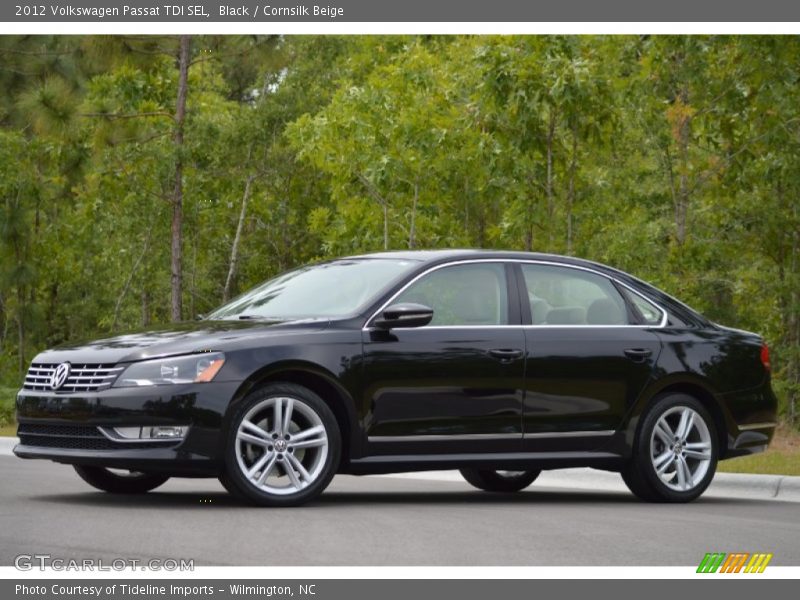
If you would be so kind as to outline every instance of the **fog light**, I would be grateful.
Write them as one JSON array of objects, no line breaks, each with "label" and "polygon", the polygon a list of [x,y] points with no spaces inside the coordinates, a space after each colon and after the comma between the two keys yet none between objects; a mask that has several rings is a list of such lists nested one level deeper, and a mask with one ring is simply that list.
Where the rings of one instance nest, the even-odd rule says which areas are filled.
[{"label": "fog light", "polygon": [[142,427],[142,439],[184,439],[188,427],[184,426],[158,426],[154,427]]},{"label": "fog light", "polygon": [[107,428],[99,428],[107,437],[121,441],[173,440],[182,440],[186,436],[189,426],[177,426],[169,425],[167,426],[121,427],[110,428],[110,432]]}]

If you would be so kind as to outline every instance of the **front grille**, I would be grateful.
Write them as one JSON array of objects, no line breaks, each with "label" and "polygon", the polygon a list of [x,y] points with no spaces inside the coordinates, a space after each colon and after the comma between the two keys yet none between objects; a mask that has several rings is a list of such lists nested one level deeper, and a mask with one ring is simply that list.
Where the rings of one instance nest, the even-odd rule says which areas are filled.
[{"label": "front grille", "polygon": [[104,436],[97,427],[91,426],[68,425],[30,424],[19,424],[17,434],[22,445],[29,446],[68,449],[91,450],[117,450],[124,449],[129,450],[174,447],[178,442],[116,442]]},{"label": "front grille", "polygon": [[[124,368],[109,364],[78,364],[71,365],[70,373],[64,384],[56,391],[75,392],[90,392],[108,388]],[[22,389],[37,391],[53,391],[50,382],[52,376],[59,364],[34,363],[30,366]]]}]

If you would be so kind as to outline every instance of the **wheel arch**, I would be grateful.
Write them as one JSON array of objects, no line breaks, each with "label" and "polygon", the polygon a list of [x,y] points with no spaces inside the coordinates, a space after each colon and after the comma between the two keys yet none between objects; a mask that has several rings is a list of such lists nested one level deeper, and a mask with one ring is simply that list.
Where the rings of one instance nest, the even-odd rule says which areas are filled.
[{"label": "wheel arch", "polygon": [[729,425],[731,418],[717,395],[708,383],[698,378],[690,379],[673,379],[666,381],[647,390],[634,409],[625,429],[625,435],[626,445],[630,448],[634,447],[635,440],[638,433],[641,418],[658,398],[668,394],[684,394],[695,398],[710,414],[714,422],[719,445],[719,456],[724,457],[732,443]]},{"label": "wheel arch", "polygon": [[340,462],[340,467],[347,465],[351,457],[356,458],[360,457],[362,452],[361,443],[353,399],[346,389],[339,383],[334,375],[319,365],[302,361],[283,361],[268,365],[250,375],[239,387],[227,407],[223,424],[224,431],[228,430],[230,415],[233,408],[253,391],[271,383],[291,383],[305,387],[318,395],[331,409],[339,427],[343,444]]}]

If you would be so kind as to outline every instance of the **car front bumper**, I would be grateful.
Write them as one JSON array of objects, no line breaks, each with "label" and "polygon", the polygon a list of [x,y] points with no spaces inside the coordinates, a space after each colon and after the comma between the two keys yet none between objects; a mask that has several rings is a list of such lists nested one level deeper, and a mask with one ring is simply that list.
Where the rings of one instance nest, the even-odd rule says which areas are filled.
[{"label": "car front bumper", "polygon": [[[239,386],[235,381],[194,384],[127,388],[112,388],[97,392],[68,394],[23,390],[18,393],[16,404],[20,443],[13,450],[18,457],[48,459],[64,463],[190,475],[213,475],[219,472],[221,460],[223,420],[227,408]],[[183,440],[146,440],[124,441],[111,438],[104,433],[115,427],[133,427],[138,426],[189,426]]]}]

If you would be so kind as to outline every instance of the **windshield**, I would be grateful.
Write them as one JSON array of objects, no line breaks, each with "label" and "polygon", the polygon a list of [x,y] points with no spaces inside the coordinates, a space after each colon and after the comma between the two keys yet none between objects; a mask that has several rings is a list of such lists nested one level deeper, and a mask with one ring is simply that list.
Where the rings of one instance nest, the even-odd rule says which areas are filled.
[{"label": "windshield", "polygon": [[241,318],[285,320],[320,317],[339,317],[351,315],[371,300],[392,281],[409,270],[417,263],[411,260],[366,258],[337,260],[321,264],[303,267],[286,273],[264,283],[214,311],[207,318],[213,320],[237,319]]}]

